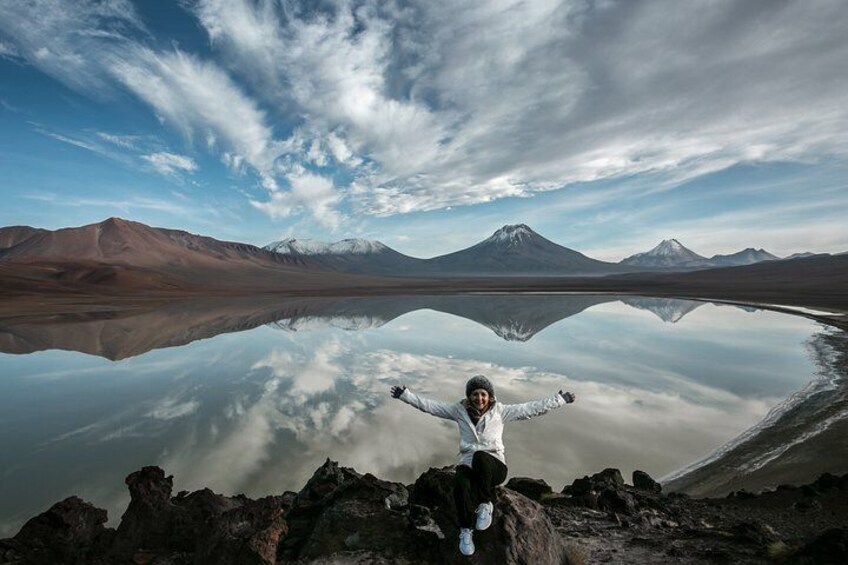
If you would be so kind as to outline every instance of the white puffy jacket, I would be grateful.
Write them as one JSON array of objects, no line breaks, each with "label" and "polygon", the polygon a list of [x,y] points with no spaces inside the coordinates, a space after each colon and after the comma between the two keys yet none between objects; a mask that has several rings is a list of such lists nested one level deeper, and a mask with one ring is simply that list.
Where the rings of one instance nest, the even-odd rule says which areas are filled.
[{"label": "white puffy jacket", "polygon": [[504,404],[497,402],[481,417],[475,427],[462,401],[454,403],[441,402],[421,397],[406,389],[399,398],[422,411],[439,417],[456,421],[460,432],[459,464],[471,466],[474,452],[483,451],[494,456],[506,464],[502,436],[505,423],[516,420],[527,419],[544,414],[552,409],[559,408],[567,403],[559,393],[553,397],[519,404]]}]

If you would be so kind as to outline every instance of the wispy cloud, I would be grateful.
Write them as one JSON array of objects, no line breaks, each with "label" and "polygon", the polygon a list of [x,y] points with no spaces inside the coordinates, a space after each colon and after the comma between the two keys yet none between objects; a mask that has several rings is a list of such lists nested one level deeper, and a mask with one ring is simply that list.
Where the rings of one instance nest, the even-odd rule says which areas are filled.
[{"label": "wispy cloud", "polygon": [[144,26],[130,0],[82,0],[72,3],[57,3],[50,0],[32,0],[25,2],[3,0],[0,15],[0,32],[11,42],[14,49],[31,64],[73,88],[101,97],[106,93],[114,92],[114,81],[107,74],[107,61],[134,36],[144,32]]},{"label": "wispy cloud", "polygon": [[39,124],[31,123],[35,131],[56,140],[122,163],[126,165],[132,165],[132,158],[128,155],[122,152],[114,150],[114,148],[106,146],[89,136],[68,135],[49,130]]},{"label": "wispy cloud", "polygon": [[179,176],[180,173],[189,172],[187,173],[195,172],[198,168],[197,164],[189,157],[172,153],[164,152],[158,152],[142,156],[142,159],[151,164],[156,171],[166,176]]},{"label": "wispy cloud", "polygon": [[817,4],[719,1],[707,5],[670,2],[639,3],[578,1],[457,3],[447,0],[413,1],[400,5],[372,0],[274,3],[249,0],[198,0],[188,6],[210,37],[213,55],[202,57],[182,49],[158,49],[132,5],[125,0],[63,4],[37,0],[26,4],[4,1],[0,24],[4,49],[92,97],[127,88],[165,123],[219,156],[234,170],[251,169],[267,191],[264,201],[254,197],[254,206],[275,218],[306,213],[330,227],[359,214],[379,217],[529,196],[577,183],[650,174],[657,182],[647,190],[666,191],[690,179],[740,163],[785,161],[812,162],[827,156],[848,158],[848,77],[844,71],[848,43],[843,40],[848,14],[839,0],[823,0]]},{"label": "wispy cloud", "polygon": [[190,139],[198,135],[205,140],[210,134],[246,160],[272,185],[272,166],[278,151],[263,111],[217,66],[180,51],[161,53],[140,47],[131,51],[129,57],[115,63],[111,69],[122,83],[148,104],[162,118]]},{"label": "wispy cloud", "polygon": [[105,132],[96,132],[96,135],[101,139],[117,146],[127,149],[133,150],[138,148],[137,144],[140,140],[140,136],[132,135],[118,135]]},{"label": "wispy cloud", "polygon": [[[351,201],[366,214],[385,215],[483,202],[558,188],[570,183],[648,173],[665,176],[661,188],[741,162],[814,159],[823,154],[847,154],[848,137],[839,125],[846,123],[846,79],[840,68],[848,47],[837,40],[847,17],[836,2],[827,2],[813,10],[797,5],[715,3],[707,9],[690,5],[658,3],[645,5],[520,2],[458,4],[451,2],[412,3],[403,10],[338,2],[328,12],[299,10],[296,4],[282,15],[265,4],[204,0],[197,4],[197,14],[216,46],[235,63],[231,66],[259,84],[289,85],[284,95],[301,110],[307,125],[303,130],[322,148],[331,133],[361,159],[361,166],[351,168],[356,180]],[[463,33],[472,27],[487,33]]]}]

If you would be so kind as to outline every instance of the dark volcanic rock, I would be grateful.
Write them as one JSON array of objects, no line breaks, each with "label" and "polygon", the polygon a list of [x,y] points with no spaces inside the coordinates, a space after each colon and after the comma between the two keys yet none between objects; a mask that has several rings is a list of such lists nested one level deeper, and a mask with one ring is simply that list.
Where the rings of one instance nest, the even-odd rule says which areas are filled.
[{"label": "dark volcanic rock", "polygon": [[552,488],[544,480],[522,477],[513,477],[507,482],[506,487],[519,493],[535,501],[540,501],[544,495],[552,494]]},{"label": "dark volcanic rock", "polygon": [[284,503],[282,497],[271,496],[257,500],[243,499],[243,504],[224,513],[212,523],[205,534],[198,536],[197,561],[202,563],[219,564],[258,565],[262,564],[273,565],[276,561],[278,543],[288,530],[283,515]]},{"label": "dark volcanic rock", "polygon": [[285,559],[311,560],[333,556],[336,561],[343,561],[343,556],[364,551],[389,558],[398,558],[415,555],[414,538],[409,535],[411,529],[406,514],[408,494],[404,485],[380,480],[369,474],[363,476],[328,459],[313,475],[296,499],[286,518],[290,528],[289,533],[280,544],[279,556]]},{"label": "dark volcanic rock", "polygon": [[615,513],[630,515],[635,514],[637,503],[633,495],[625,491],[612,488],[607,488],[602,491],[597,500],[599,509]]},{"label": "dark volcanic rock", "polygon": [[[848,494],[844,487],[847,478],[825,475],[806,487],[715,499],[669,496],[623,484],[614,468],[577,480],[567,489],[577,494],[546,494],[541,505],[511,488],[497,488],[492,528],[473,533],[477,551],[471,559],[460,555],[453,497],[454,467],[428,470],[409,488],[343,467],[328,459],[300,492],[252,500],[241,494],[230,498],[205,489],[170,497],[173,480],[157,467],[146,467],[126,478],[132,500],[117,531],[104,527],[107,513],[77,498],[68,498],[25,524],[16,537],[0,541],[0,565],[60,564],[83,565],[131,564],[168,565],[210,564],[269,565],[288,563],[306,564],[485,563],[602,563],[641,565],[667,562],[765,564],[779,558],[786,563],[845,563],[848,544]],[[532,495],[546,492],[544,481],[514,479],[512,483]]]},{"label": "dark volcanic rock", "polygon": [[[116,547],[120,553],[131,553],[138,548],[149,550],[163,550],[172,546],[174,514],[174,506],[171,501],[173,482],[173,476],[166,477],[162,469],[154,466],[148,466],[127,476],[125,480],[130,492],[131,500],[117,531]],[[179,538],[173,541],[182,549],[189,549]]]},{"label": "dark volcanic rock", "polygon": [[284,497],[268,497],[255,501],[242,496],[229,498],[205,489],[171,498],[173,478],[157,467],[146,467],[128,476],[126,480],[131,496],[131,501],[118,528],[113,550],[116,555],[124,559],[146,560],[175,558],[180,555],[193,555],[198,563],[275,564],[278,541],[287,530],[283,515],[286,506]]},{"label": "dark volcanic rock", "polygon": [[[541,505],[520,494],[504,488],[497,488],[493,524],[487,531],[474,531],[475,554],[474,561],[482,563],[517,564],[521,563],[560,564],[566,561],[564,544]],[[413,487],[409,502],[430,508],[435,521],[444,536],[443,540],[432,534],[428,545],[437,547],[439,555],[433,562],[442,563],[467,563],[468,559],[459,554],[457,548],[459,530],[454,507],[453,494],[454,466],[438,469],[431,469],[420,476]]]},{"label": "dark volcanic rock", "polygon": [[632,475],[632,480],[633,486],[637,489],[659,494],[662,490],[662,486],[651,477],[648,473],[639,470],[635,470]]},{"label": "dark volcanic rock", "polygon": [[114,530],[102,526],[108,520],[106,511],[95,507],[76,496],[72,496],[54,505],[47,511],[29,520],[7,545],[10,556],[3,557],[2,552],[3,548],[0,544],[0,562],[43,563],[88,564],[100,562],[99,556],[108,548],[114,535]]},{"label": "dark volcanic rock", "polygon": [[562,492],[573,496],[579,496],[587,493],[593,491],[599,492],[608,488],[617,489],[624,486],[624,480],[619,470],[614,468],[608,468],[591,476],[586,476],[574,480],[572,485],[565,487]]}]

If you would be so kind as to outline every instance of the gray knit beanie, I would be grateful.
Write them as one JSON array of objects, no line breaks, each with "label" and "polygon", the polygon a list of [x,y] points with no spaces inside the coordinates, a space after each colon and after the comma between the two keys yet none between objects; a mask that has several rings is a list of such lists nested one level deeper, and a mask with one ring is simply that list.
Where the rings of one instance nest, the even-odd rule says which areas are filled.
[{"label": "gray knit beanie", "polygon": [[483,375],[476,375],[469,380],[466,385],[466,397],[469,397],[474,390],[481,389],[486,390],[490,397],[494,397],[494,392],[492,383]]}]

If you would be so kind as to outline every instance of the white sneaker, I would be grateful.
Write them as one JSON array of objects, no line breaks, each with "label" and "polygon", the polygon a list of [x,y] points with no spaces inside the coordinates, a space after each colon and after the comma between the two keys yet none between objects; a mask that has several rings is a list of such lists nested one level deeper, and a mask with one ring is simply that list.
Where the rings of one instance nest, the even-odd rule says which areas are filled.
[{"label": "white sneaker", "polygon": [[471,529],[466,528],[462,528],[460,531],[460,538],[459,547],[460,551],[463,555],[468,556],[473,555],[475,551],[475,547],[472,538],[473,533]]},{"label": "white sneaker", "polygon": [[476,523],[476,530],[485,530],[489,528],[492,522],[493,505],[490,501],[479,505],[476,511],[477,516]]}]

